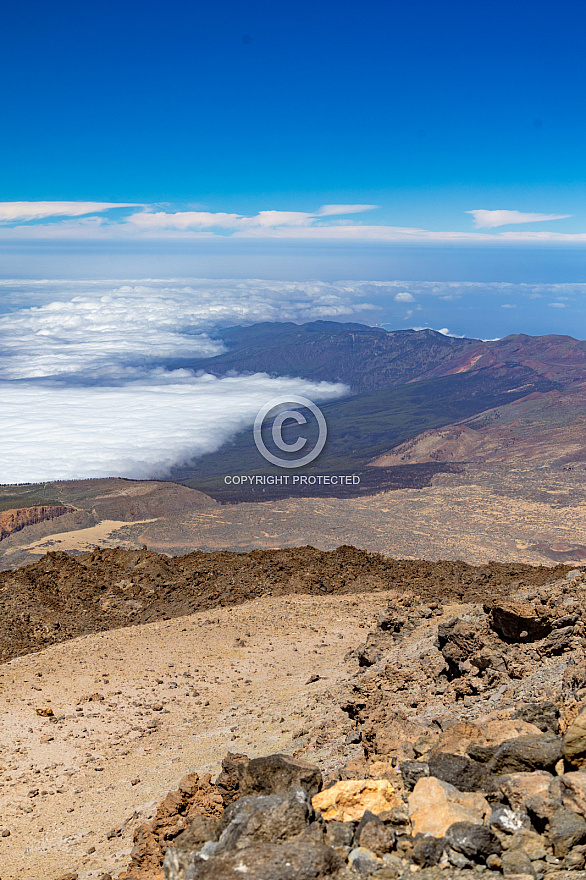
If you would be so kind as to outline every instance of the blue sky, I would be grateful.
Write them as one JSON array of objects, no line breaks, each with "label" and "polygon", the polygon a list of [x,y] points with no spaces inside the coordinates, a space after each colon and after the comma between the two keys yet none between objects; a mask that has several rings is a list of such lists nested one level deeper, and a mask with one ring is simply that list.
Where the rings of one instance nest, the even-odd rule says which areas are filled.
[{"label": "blue sky", "polygon": [[[586,281],[585,74],[583,35],[586,31],[586,5],[580,0],[533,2],[417,0],[410,2],[215,2],[57,2],[46,4],[25,1],[3,11],[0,74],[3,81],[0,150],[0,277],[247,277],[285,279],[562,283]],[[518,331],[525,318],[505,314],[485,325],[495,306],[490,294],[467,290],[469,313],[464,320],[446,300],[443,316],[429,310],[422,323],[477,336]],[[530,317],[531,332],[586,332],[581,295],[555,322],[536,298]]]}]

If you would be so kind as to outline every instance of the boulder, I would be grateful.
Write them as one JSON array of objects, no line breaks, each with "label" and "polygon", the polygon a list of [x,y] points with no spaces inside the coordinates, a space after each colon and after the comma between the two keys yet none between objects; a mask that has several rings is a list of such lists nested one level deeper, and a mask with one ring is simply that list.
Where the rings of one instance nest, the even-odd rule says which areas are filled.
[{"label": "boulder", "polygon": [[535,878],[536,874],[533,868],[531,861],[528,856],[522,849],[517,850],[510,850],[503,853],[501,857],[502,871],[505,876],[515,875],[522,877]]},{"label": "boulder", "polygon": [[523,828],[529,821],[526,815],[510,808],[502,804],[494,804],[492,808],[492,812],[487,824],[500,832],[513,834]]},{"label": "boulder", "polygon": [[562,775],[556,780],[559,787],[559,793],[561,801],[564,807],[586,818],[586,772],[570,772]]},{"label": "boulder", "polygon": [[364,847],[370,850],[379,856],[391,851],[396,840],[396,836],[392,829],[384,824],[377,816],[367,811],[362,818],[357,828],[354,840],[360,847]]},{"label": "boulder", "polygon": [[252,759],[244,763],[238,764],[237,769],[239,784],[239,794],[244,795],[266,795],[287,792],[292,785],[304,789],[311,797],[321,790],[323,782],[321,771],[316,766],[302,762],[285,755],[276,753],[265,757]]},{"label": "boulder", "polygon": [[415,762],[403,761],[400,766],[401,774],[404,786],[407,791],[412,791],[419,779],[430,775],[429,765],[425,762]]},{"label": "boulder", "polygon": [[569,853],[573,846],[582,842],[586,837],[586,820],[582,817],[560,806],[553,814],[550,819],[547,834],[549,840],[553,847],[555,857],[564,857]]},{"label": "boulder", "polygon": [[484,642],[479,634],[477,626],[454,616],[446,622],[438,624],[438,646],[444,658],[452,668],[469,659],[472,655],[480,652],[484,646]]},{"label": "boulder", "polygon": [[567,729],[563,739],[563,757],[571,766],[579,768],[586,766],[586,708],[581,711]]},{"label": "boulder", "polygon": [[367,779],[361,780],[343,780],[315,795],[312,799],[313,808],[320,812],[323,818],[328,822],[333,820],[342,822],[351,821],[359,821],[367,810],[376,815],[389,810],[400,805],[393,786],[387,779]]},{"label": "boulder", "polygon": [[505,602],[497,601],[487,608],[489,615],[489,625],[504,641],[517,642],[529,642],[541,639],[548,635],[552,629],[552,624],[548,614],[538,607],[528,603],[514,602]]},{"label": "boulder", "polygon": [[506,841],[506,848],[510,850],[516,850],[520,849],[524,851],[532,861],[543,860],[547,856],[547,851],[544,838],[539,834],[529,829],[520,829],[513,834]]},{"label": "boulder", "polygon": [[377,871],[382,867],[382,860],[371,851],[365,847],[355,847],[349,854],[348,859],[348,865],[357,873],[363,875],[368,875]]},{"label": "boulder", "polygon": [[487,791],[495,787],[493,778],[485,765],[476,762],[466,756],[436,752],[431,755],[429,761],[429,774],[437,778],[449,783],[461,791],[465,792],[480,791]]},{"label": "boulder", "polygon": [[538,647],[539,654],[544,657],[547,656],[554,656],[562,653],[571,647],[574,631],[573,626],[568,626],[555,629],[547,636],[542,640]]},{"label": "boulder", "polygon": [[251,797],[242,797],[235,801],[224,811],[218,830],[218,841],[206,844],[206,852],[209,856],[244,848],[259,842],[274,842],[291,839],[303,832],[313,817],[312,807],[305,791],[300,788],[293,788],[286,794],[279,794]]},{"label": "boulder", "polygon": [[544,770],[551,771],[562,756],[562,740],[553,734],[539,734],[519,737],[502,743],[495,752],[489,766],[495,774],[513,773],[537,770]]},{"label": "boulder", "polygon": [[413,843],[413,850],[412,857],[414,862],[422,867],[432,867],[438,864],[446,848],[446,842],[445,838],[438,838],[428,835],[417,835]]},{"label": "boulder", "polygon": [[514,717],[534,725],[539,728],[542,732],[550,732],[557,735],[559,731],[559,718],[560,712],[557,706],[553,703],[549,701],[542,701],[544,702],[530,703],[517,709]]},{"label": "boulder", "polygon": [[481,825],[490,814],[489,803],[478,793],[462,793],[453,786],[434,777],[421,778],[408,798],[410,816],[414,835],[418,833],[429,834],[437,838],[445,836],[448,828],[456,822],[467,822]]},{"label": "boulder", "polygon": [[451,847],[471,859],[485,861],[488,856],[493,854],[498,855],[502,852],[502,847],[498,839],[491,829],[477,823],[461,822],[456,822],[447,830],[446,839]]},{"label": "boulder", "polygon": [[527,802],[534,798],[548,798],[550,785],[553,779],[553,775],[545,771],[535,771],[531,772],[507,774],[499,777],[497,781],[499,788],[513,810],[525,811]]}]

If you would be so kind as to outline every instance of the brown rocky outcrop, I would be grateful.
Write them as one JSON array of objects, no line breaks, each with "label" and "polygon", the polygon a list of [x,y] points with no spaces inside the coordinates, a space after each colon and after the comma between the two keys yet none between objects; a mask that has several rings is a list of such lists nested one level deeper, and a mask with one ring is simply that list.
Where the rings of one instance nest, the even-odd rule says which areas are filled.
[{"label": "brown rocky outcrop", "polygon": [[28,526],[33,525],[62,516],[66,514],[75,512],[73,507],[53,505],[54,506],[37,506],[7,510],[0,514],[0,541]]}]

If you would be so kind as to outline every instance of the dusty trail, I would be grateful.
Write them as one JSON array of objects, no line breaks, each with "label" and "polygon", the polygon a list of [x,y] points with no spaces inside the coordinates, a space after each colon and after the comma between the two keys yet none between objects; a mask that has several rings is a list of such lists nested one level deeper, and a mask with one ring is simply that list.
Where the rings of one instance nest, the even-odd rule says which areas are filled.
[{"label": "dusty trail", "polygon": [[[175,619],[85,636],[16,659],[0,667],[0,826],[11,834],[0,838],[1,880],[34,880],[57,877],[67,871],[78,871],[80,879],[95,878],[107,870],[116,874],[127,864],[135,825],[153,815],[156,805],[186,771],[219,771],[219,762],[228,750],[256,755],[291,749],[303,742],[302,731],[318,726],[332,712],[322,696],[345,675],[344,654],[362,640],[379,610],[387,604],[387,592],[343,596],[289,596],[262,598],[231,608],[221,608]],[[51,708],[53,717],[38,715],[36,710]],[[312,674],[321,677],[309,685]]]}]

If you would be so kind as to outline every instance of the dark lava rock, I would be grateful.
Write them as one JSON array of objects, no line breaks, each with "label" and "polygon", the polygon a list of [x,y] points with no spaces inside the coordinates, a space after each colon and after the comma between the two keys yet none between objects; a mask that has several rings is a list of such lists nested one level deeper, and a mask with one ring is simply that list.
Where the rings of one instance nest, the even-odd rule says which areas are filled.
[{"label": "dark lava rock", "polygon": [[405,761],[400,763],[400,767],[403,783],[407,791],[412,791],[419,779],[429,776],[430,772],[428,763],[424,762],[415,762]]},{"label": "dark lava rock", "polygon": [[225,806],[232,802],[237,796],[239,792],[239,784],[238,767],[249,760],[249,755],[228,752],[221,762],[222,769],[215,782]]},{"label": "dark lava rock", "polygon": [[447,831],[446,838],[450,846],[470,859],[485,860],[491,854],[499,855],[502,851],[501,845],[495,834],[488,828],[484,826],[466,822],[455,822]]},{"label": "dark lava rock", "polygon": [[214,855],[226,851],[244,848],[258,842],[272,842],[291,839],[304,831],[313,817],[313,809],[305,791],[299,788],[293,788],[286,794],[276,794],[254,797],[242,797],[229,806],[223,813],[218,830],[218,843],[207,844],[207,850]]},{"label": "dark lava rock", "polygon": [[326,828],[326,843],[334,847],[350,847],[353,843],[355,828],[353,822],[346,822],[332,821],[327,823]]},{"label": "dark lava rock", "polygon": [[552,771],[556,763],[562,756],[562,740],[553,734],[523,736],[503,742],[498,748],[489,766],[494,774],[503,774],[539,770]]},{"label": "dark lava rock", "polygon": [[369,811],[366,810],[356,830],[354,841],[355,845],[366,848],[374,852],[376,856],[381,856],[392,849],[396,840],[396,836],[393,830],[384,824],[379,817]]},{"label": "dark lava rock", "polygon": [[553,814],[550,819],[547,835],[551,844],[552,844],[555,856],[562,857],[566,856],[575,845],[581,843],[586,837],[586,820],[582,817],[560,806]]},{"label": "dark lava rock", "polygon": [[447,845],[445,838],[436,838],[430,835],[423,835],[419,834],[414,839],[412,857],[414,862],[422,867],[431,867],[438,864]]},{"label": "dark lava rock", "polygon": [[488,764],[494,756],[494,755],[499,745],[482,746],[472,741],[466,750],[469,757],[474,761],[481,764]]},{"label": "dark lava rock", "polygon": [[393,606],[388,606],[385,610],[379,613],[377,621],[378,628],[385,632],[398,633],[400,632],[407,622],[405,614],[396,610]]},{"label": "dark lava rock", "polygon": [[558,721],[560,712],[557,706],[554,703],[547,701],[536,703],[530,703],[519,708],[513,717],[533,724],[544,732],[550,732],[557,735],[559,731],[559,725]]},{"label": "dark lava rock", "polygon": [[530,823],[527,816],[502,804],[494,804],[492,807],[492,812],[488,821],[488,825],[498,831],[512,834],[521,829],[530,826]]},{"label": "dark lava rock", "polygon": [[375,665],[382,657],[381,653],[373,646],[368,646],[368,645],[361,648],[355,653],[360,667],[369,667]]},{"label": "dark lava rock", "polygon": [[318,767],[298,761],[286,755],[276,753],[265,757],[255,758],[238,766],[239,790],[242,795],[260,794],[264,795],[287,792],[292,785],[303,788],[311,798],[321,790],[323,781],[321,772]]},{"label": "dark lava rock", "polygon": [[216,841],[218,838],[218,820],[207,818],[199,814],[196,814],[190,824],[173,842],[174,847],[183,851],[198,851],[207,841]]},{"label": "dark lava rock", "polygon": [[187,875],[194,880],[242,880],[243,876],[250,880],[321,880],[321,878],[335,878],[342,867],[342,861],[333,849],[320,842],[308,839],[304,839],[278,843],[262,843],[237,852],[226,853],[207,860],[196,859],[188,875],[179,872],[175,866],[173,849],[168,850],[165,859],[165,880],[185,880]]},{"label": "dark lava rock", "polygon": [[541,639],[548,635],[552,629],[551,619],[540,609],[536,609],[533,605],[515,602],[499,602],[484,607],[489,615],[489,623],[491,627],[503,640],[513,642],[529,642]]},{"label": "dark lava rock", "polygon": [[467,792],[478,791],[485,791],[493,788],[492,778],[486,766],[477,763],[466,756],[440,752],[431,754],[429,761],[429,771],[430,775],[455,786],[458,790]]}]

